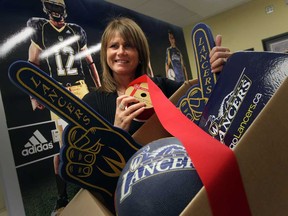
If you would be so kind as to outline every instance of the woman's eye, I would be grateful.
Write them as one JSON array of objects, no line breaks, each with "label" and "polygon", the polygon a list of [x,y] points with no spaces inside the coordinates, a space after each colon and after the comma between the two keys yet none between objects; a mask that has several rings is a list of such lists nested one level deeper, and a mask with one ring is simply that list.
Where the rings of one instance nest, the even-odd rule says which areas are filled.
[{"label": "woman's eye", "polygon": [[116,44],[112,44],[108,47],[113,48],[117,48],[119,46]]},{"label": "woman's eye", "polygon": [[134,47],[130,44],[125,44],[125,48],[131,48]]}]

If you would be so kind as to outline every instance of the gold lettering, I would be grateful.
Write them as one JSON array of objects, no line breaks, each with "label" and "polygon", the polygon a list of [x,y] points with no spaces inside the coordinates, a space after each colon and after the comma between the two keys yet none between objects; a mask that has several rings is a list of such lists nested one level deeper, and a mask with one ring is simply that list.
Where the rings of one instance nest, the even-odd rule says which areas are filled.
[{"label": "gold lettering", "polygon": [[203,37],[200,37],[199,40],[198,46],[202,46],[204,44],[203,39]]},{"label": "gold lettering", "polygon": [[[64,100],[63,99],[63,97],[61,97],[58,99],[58,103],[59,107],[64,107],[65,106],[67,102]],[[62,103],[61,100],[63,100],[63,101]]]},{"label": "gold lettering", "polygon": [[203,76],[205,77],[209,76],[210,69],[206,69],[204,72]]},{"label": "gold lettering", "polygon": [[90,120],[91,122],[90,118],[89,118],[85,115],[84,117],[83,115],[83,120],[85,124],[86,125],[90,124]]},{"label": "gold lettering", "polygon": [[70,113],[71,114],[72,114],[75,108],[71,103],[68,103],[66,107],[67,109]]},{"label": "gold lettering", "polygon": [[33,78],[35,77],[31,77],[30,79],[33,83],[36,88],[38,88],[41,83],[41,81],[40,81],[37,83],[35,79]]},{"label": "gold lettering", "polygon": [[205,80],[205,85],[207,85],[211,84],[211,77],[207,77]]},{"label": "gold lettering", "polygon": [[47,85],[43,84],[42,87],[44,95],[46,95],[50,89]]},{"label": "gold lettering", "polygon": [[210,94],[212,91],[212,86],[210,85],[211,86],[207,86],[206,89],[206,94]]},{"label": "gold lettering", "polygon": [[80,109],[78,109],[74,112],[77,118],[80,119],[83,114],[83,112],[82,114]]},{"label": "gold lettering", "polygon": [[201,54],[200,58],[200,62],[207,60],[208,51],[207,53],[205,46],[203,46],[200,51],[200,53],[204,53],[205,54]]},{"label": "gold lettering", "polygon": [[52,89],[52,90],[49,94],[48,96],[52,102],[55,102],[54,98],[58,98],[58,96],[56,92],[55,93],[55,89]]},{"label": "gold lettering", "polygon": [[[208,61],[204,61],[202,64],[202,69],[206,69],[209,67],[209,62]],[[206,71],[208,70],[204,70]]]}]

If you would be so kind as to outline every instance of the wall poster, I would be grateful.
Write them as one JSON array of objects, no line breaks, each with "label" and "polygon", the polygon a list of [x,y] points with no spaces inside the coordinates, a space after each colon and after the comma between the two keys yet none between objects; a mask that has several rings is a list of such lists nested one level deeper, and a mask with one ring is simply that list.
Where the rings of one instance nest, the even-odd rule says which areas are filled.
[{"label": "wall poster", "polygon": [[[30,102],[34,100],[14,86],[8,78],[8,68],[15,61],[33,59],[37,53],[37,48],[41,47],[44,61],[34,62],[46,72],[56,70],[51,64],[47,64],[44,54],[57,40],[62,41],[66,37],[57,37],[57,29],[51,26],[43,33],[39,29],[48,24],[48,14],[56,10],[65,17],[65,23],[71,25],[71,29],[65,30],[65,36],[70,35],[75,32],[79,35],[82,46],[86,43],[91,53],[91,57],[100,75],[101,71],[99,56],[99,50],[101,35],[107,23],[112,17],[125,16],[133,19],[141,26],[147,37],[150,45],[152,69],[154,76],[168,76],[172,79],[192,79],[191,71],[182,29],[177,26],[145,16],[101,0],[42,0],[31,0],[27,1],[19,0],[1,0],[0,5],[0,25],[2,30],[0,36],[0,88],[1,144],[0,159],[1,157],[0,175],[3,179],[5,189],[4,194],[9,215],[14,216],[24,215],[29,216],[38,216],[52,215],[56,204],[60,205],[72,199],[74,195],[79,189],[76,185],[65,184],[58,179],[55,173],[54,161],[59,152],[59,142],[61,141],[55,121],[50,115],[50,111],[38,104]],[[90,73],[91,69],[81,55],[76,61],[85,76],[85,80],[90,90],[95,87]],[[179,75],[179,66],[175,61],[181,57],[186,67],[186,71]],[[70,49],[74,49],[74,54],[79,54],[79,50],[71,45],[62,49],[71,55]],[[168,49],[176,41],[178,49]],[[74,81],[63,79],[63,83],[69,84]],[[31,38],[33,42],[39,40],[43,47],[36,43],[31,43]],[[58,55],[56,64],[61,62]]]}]

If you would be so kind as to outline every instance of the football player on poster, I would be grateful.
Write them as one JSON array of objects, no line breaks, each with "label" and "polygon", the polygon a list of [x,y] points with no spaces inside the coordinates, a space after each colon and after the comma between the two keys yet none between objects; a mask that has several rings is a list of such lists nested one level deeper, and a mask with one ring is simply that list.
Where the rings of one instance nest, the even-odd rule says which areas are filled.
[{"label": "football player on poster", "polygon": [[[88,87],[85,81],[85,74],[83,68],[81,59],[75,58],[75,55],[83,51],[87,50],[87,38],[86,33],[82,27],[76,24],[68,23],[64,22],[67,16],[66,7],[64,0],[41,0],[43,5],[43,10],[49,19],[34,17],[29,19],[27,23],[27,27],[32,27],[35,31],[31,38],[31,43],[29,49],[29,56],[28,60],[35,65],[40,67],[44,65],[43,63],[47,64],[48,68],[47,72],[56,80],[73,93],[80,98],[84,98],[82,97],[89,92]],[[63,181],[59,175],[58,171],[59,161],[59,155],[54,156],[54,167],[58,194],[58,198],[54,209],[51,215],[59,215],[61,210],[68,204],[68,199],[66,182]],[[90,74],[94,83],[97,88],[101,86],[99,76],[91,54],[87,54],[85,57],[90,70]],[[60,141],[59,139],[60,147],[62,144],[61,139],[63,130],[67,123],[51,112],[51,119],[55,120],[59,133]],[[43,109],[44,107],[33,98],[31,99],[33,110],[38,109]],[[69,41],[71,42],[64,45],[65,41]]]},{"label": "football player on poster", "polygon": [[183,57],[180,50],[177,48],[174,33],[170,30],[168,30],[168,36],[170,44],[170,47],[167,48],[166,52],[165,69],[166,73],[166,77],[172,80],[179,81],[177,82],[182,82],[189,79],[188,78],[188,77],[185,65],[184,64]]}]

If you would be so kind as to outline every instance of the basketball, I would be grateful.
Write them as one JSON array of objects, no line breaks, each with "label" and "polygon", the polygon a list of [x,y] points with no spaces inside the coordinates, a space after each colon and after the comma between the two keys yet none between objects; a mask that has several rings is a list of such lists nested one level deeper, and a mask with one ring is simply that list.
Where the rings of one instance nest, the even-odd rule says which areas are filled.
[{"label": "basketball", "polygon": [[203,186],[201,181],[184,147],[177,138],[172,137],[170,138],[164,138],[153,142],[143,147],[130,158],[120,175],[115,193],[115,207],[118,216],[127,216],[131,215],[144,216],[160,216],[158,215],[172,216],[179,215]]}]

